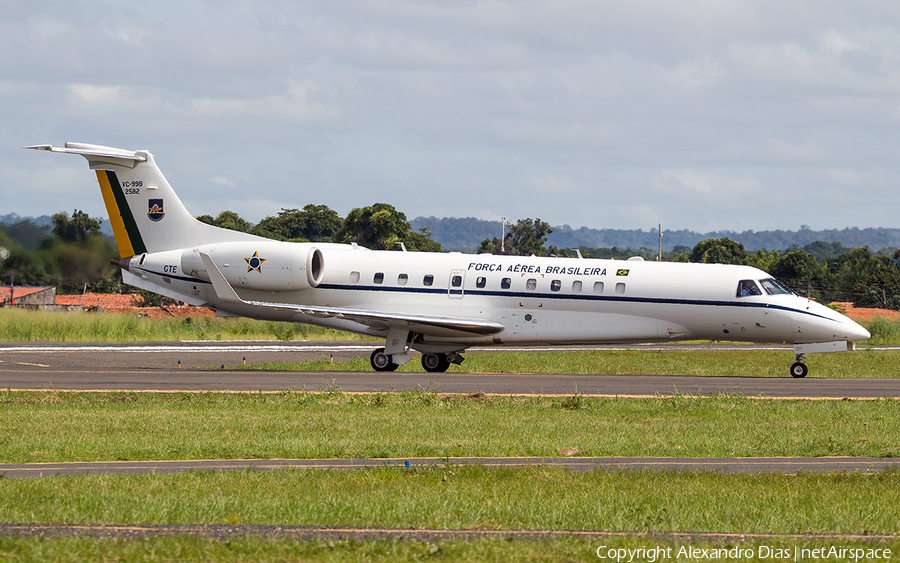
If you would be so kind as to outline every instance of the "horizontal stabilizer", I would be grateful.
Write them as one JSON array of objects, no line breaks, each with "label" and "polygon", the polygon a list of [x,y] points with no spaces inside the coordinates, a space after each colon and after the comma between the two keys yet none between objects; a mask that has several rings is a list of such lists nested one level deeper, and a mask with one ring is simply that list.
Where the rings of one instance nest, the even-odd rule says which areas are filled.
[{"label": "horizontal stabilizer", "polygon": [[134,151],[103,146],[80,143],[74,143],[66,142],[63,148],[57,147],[47,144],[35,145],[22,147],[26,149],[43,150],[52,152],[72,154],[78,154],[84,156],[92,156],[124,159],[139,162],[143,162],[147,160],[145,156],[138,154]]}]

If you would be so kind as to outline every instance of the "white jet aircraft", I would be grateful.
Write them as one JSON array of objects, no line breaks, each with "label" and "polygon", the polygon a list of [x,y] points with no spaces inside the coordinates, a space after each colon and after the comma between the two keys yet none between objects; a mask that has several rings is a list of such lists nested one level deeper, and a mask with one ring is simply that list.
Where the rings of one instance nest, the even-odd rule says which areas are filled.
[{"label": "white jet aircraft", "polygon": [[43,144],[27,148],[82,155],[96,172],[121,258],[112,261],[121,268],[124,283],[195,305],[213,308],[219,316],[237,316],[312,324],[384,338],[385,346],[373,352],[370,362],[376,371],[390,371],[409,361],[409,349],[420,351],[426,371],[443,371],[462,360],[460,353],[472,346],[543,344],[552,345],[667,342],[682,340],[711,340],[793,344],[796,360],[789,368],[793,378],[807,375],[804,354],[853,350],[855,341],[870,338],[865,329],[842,314],[793,293],[763,271],[748,266],[610,260],[431,253],[369,250],[356,245],[281,242],[207,225],[192,217],[158,168],[151,153],[68,142],[61,148]]}]

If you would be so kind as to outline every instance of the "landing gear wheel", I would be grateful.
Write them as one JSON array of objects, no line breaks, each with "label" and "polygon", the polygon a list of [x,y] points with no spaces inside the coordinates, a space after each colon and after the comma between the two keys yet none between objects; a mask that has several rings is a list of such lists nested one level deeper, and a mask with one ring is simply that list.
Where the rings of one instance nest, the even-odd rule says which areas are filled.
[{"label": "landing gear wheel", "polygon": [[429,372],[444,372],[449,368],[450,362],[446,354],[440,353],[431,353],[427,354],[423,354],[421,360],[424,369]]},{"label": "landing gear wheel", "polygon": [[798,361],[792,364],[790,368],[790,373],[793,378],[802,378],[806,376],[808,372],[808,367],[803,363]]},{"label": "landing gear wheel", "polygon": [[389,355],[386,354],[384,348],[379,348],[374,350],[370,357],[370,362],[374,370],[379,372],[394,371],[398,368],[398,364],[394,363]]}]

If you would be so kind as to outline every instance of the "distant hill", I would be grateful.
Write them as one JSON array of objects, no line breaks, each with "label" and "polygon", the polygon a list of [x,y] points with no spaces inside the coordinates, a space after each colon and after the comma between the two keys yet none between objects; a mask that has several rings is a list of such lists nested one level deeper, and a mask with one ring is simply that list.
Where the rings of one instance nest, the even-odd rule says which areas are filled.
[{"label": "distant hill", "polygon": [[[874,252],[886,247],[900,247],[900,228],[865,228],[850,227],[841,230],[833,229],[817,231],[805,228],[795,231],[785,230],[763,231],[720,231],[701,233],[685,230],[663,230],[663,251],[670,251],[676,246],[694,247],[698,242],[711,238],[728,238],[742,243],[749,252],[760,249],[783,250],[795,245],[802,247],[815,241],[838,242],[848,248],[867,246]],[[561,248],[624,248],[638,249],[642,247],[656,249],[658,245],[658,232],[655,228],[650,230],[596,229],[585,227],[574,229],[568,225],[553,226],[553,233],[548,236],[548,244]],[[500,222],[468,218],[417,217],[410,222],[414,229],[429,227],[435,239],[447,250],[476,250],[482,240],[500,236]]]},{"label": "distant hill", "polygon": [[[843,229],[813,230],[804,227],[797,231],[785,230],[763,231],[719,231],[702,233],[686,230],[664,230],[662,241],[664,251],[670,251],[676,246],[693,247],[702,240],[727,237],[743,244],[748,251],[755,251],[759,249],[783,250],[795,245],[802,247],[816,241],[839,242],[846,248],[868,246],[873,252],[888,247],[900,247],[900,228],[865,228],[849,227]],[[657,230],[596,229],[585,227],[574,229],[570,225],[553,226],[553,232],[548,237],[548,244],[561,248],[602,248],[639,249],[643,247],[655,250],[658,244]],[[429,228],[435,241],[439,242],[445,250],[475,251],[484,239],[501,236],[501,221],[491,221],[474,218],[439,218],[433,217],[416,217],[409,222],[414,229]],[[22,217],[14,213],[0,216],[0,224],[13,225],[25,220],[33,222],[36,227],[40,227],[41,236],[48,234],[52,221],[49,215],[37,217]],[[101,219],[101,233],[112,237],[111,225],[107,219]]]}]

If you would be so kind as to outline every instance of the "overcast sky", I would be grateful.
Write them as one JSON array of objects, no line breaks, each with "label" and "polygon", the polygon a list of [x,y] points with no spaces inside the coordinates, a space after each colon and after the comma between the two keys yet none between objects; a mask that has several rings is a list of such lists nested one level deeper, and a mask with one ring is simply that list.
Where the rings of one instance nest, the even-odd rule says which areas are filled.
[{"label": "overcast sky", "polygon": [[72,141],[149,150],[194,216],[229,209],[254,222],[283,208],[325,203],[343,215],[353,208],[384,201],[413,217],[539,218],[556,225],[638,229],[747,230],[900,226],[900,3],[794,0],[790,2],[593,0],[405,2],[401,1],[132,2],[0,0],[0,214],[38,215],[77,209],[106,216],[94,175],[81,157],[20,150],[23,145]]}]

